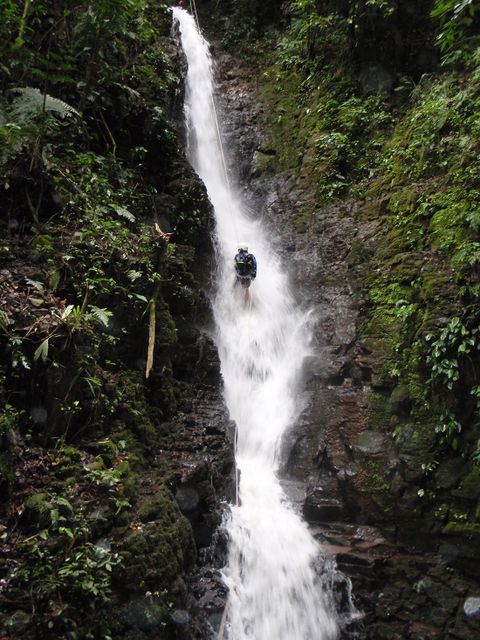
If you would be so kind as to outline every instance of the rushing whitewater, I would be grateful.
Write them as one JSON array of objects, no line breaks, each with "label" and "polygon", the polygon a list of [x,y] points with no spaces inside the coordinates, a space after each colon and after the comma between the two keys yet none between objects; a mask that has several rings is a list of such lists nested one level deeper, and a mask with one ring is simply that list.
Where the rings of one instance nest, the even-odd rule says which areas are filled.
[{"label": "rushing whitewater", "polygon": [[[215,211],[218,254],[218,286],[214,302],[214,312],[226,402],[237,429],[236,460],[240,475],[237,505],[232,506],[227,525],[230,541],[228,563],[223,577],[230,590],[224,636],[230,640],[331,640],[337,637],[337,626],[321,586],[321,580],[315,565],[319,559],[319,549],[304,523],[289,505],[277,477],[282,436],[294,422],[299,410],[297,399],[302,363],[309,350],[308,316],[295,307],[282,266],[269,243],[268,234],[260,222],[247,215],[229,187],[213,102],[213,73],[208,44],[197,29],[193,18],[184,9],[174,8],[173,13],[179,24],[182,44],[188,63],[185,104],[189,159],[204,182]],[[239,242],[246,243],[258,262],[258,276],[251,288],[251,301],[246,301],[243,290],[235,284],[233,261]]]}]

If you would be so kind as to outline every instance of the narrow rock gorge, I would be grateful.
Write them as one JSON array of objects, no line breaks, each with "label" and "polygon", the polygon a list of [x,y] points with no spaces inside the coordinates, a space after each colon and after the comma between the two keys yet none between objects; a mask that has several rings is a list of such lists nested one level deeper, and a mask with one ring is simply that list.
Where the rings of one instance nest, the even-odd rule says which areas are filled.
[{"label": "narrow rock gorge", "polygon": [[[235,426],[226,408],[211,305],[219,273],[213,210],[205,186],[187,161],[183,105],[187,64],[168,3],[84,1],[74,10],[65,3],[3,3],[0,117],[0,354],[0,545],[0,637],[6,640],[67,639],[228,638],[228,590],[223,579],[229,551],[226,517],[235,501]],[[368,0],[204,1],[189,5],[211,45],[217,83],[215,97],[230,180],[252,217],[264,222],[300,312],[309,318],[312,345],[303,367],[297,401],[302,411],[283,439],[279,477],[283,491],[319,545],[319,562],[344,640],[474,640],[480,633],[479,256],[478,114],[480,106],[477,2]]]}]

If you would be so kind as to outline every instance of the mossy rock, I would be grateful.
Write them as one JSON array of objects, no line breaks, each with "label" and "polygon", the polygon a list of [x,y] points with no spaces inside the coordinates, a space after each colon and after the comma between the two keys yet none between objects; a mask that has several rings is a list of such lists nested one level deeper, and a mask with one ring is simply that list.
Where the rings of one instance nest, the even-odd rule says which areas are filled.
[{"label": "mossy rock", "polygon": [[427,400],[427,391],[426,386],[424,381],[421,377],[417,372],[414,372],[409,375],[407,385],[407,389],[408,395],[411,400],[412,404],[420,406],[424,406]]},{"label": "mossy rock", "polygon": [[433,216],[430,223],[430,236],[433,249],[437,249],[443,251],[451,251],[453,247],[458,247],[464,242],[468,240],[468,235],[465,228],[457,221],[452,217],[452,213],[448,207],[436,212]]},{"label": "mossy rock", "polygon": [[462,477],[465,473],[465,460],[459,456],[445,461],[440,465],[435,474],[435,483],[438,488],[445,489],[451,489],[458,486]]},{"label": "mossy rock", "polygon": [[91,442],[85,445],[86,450],[100,457],[106,467],[112,467],[118,454],[118,447],[112,440],[108,439],[101,439],[103,440],[95,441]]},{"label": "mossy rock", "polygon": [[452,288],[452,279],[453,275],[451,270],[444,269],[442,264],[433,265],[426,263],[422,273],[422,281],[419,292],[420,299],[426,302],[431,302],[436,303],[444,297],[446,293],[450,292]]},{"label": "mossy rock", "polygon": [[168,613],[168,606],[161,597],[149,596],[151,597],[134,597],[122,607],[120,615],[122,621],[128,628],[147,633],[151,633],[160,629]]},{"label": "mossy rock", "polygon": [[365,242],[357,238],[352,241],[351,249],[347,257],[347,262],[349,266],[355,266],[367,263],[372,258],[372,252],[366,247]]},{"label": "mossy rock", "polygon": [[409,286],[411,282],[416,280],[421,274],[425,260],[424,254],[411,251],[405,251],[395,254],[389,261],[384,264],[384,268],[388,271],[393,271],[393,276],[397,282],[407,287],[407,291],[413,291]]},{"label": "mossy rock", "polygon": [[167,348],[177,343],[177,337],[176,326],[171,314],[169,306],[163,299],[159,298],[156,303],[156,345],[160,348]]},{"label": "mossy rock", "polygon": [[403,214],[411,213],[415,210],[418,199],[418,194],[410,185],[409,187],[398,190],[391,195],[389,203],[389,208],[392,213]]},{"label": "mossy rock", "polygon": [[356,217],[363,220],[368,220],[375,219],[379,217],[386,212],[388,200],[384,198],[373,198],[375,199],[367,200],[356,212]]},{"label": "mossy rock", "polygon": [[412,403],[410,397],[409,393],[409,389],[407,385],[400,383],[393,390],[390,396],[388,403],[389,409],[391,413],[398,415],[403,413],[407,413],[410,408]]},{"label": "mossy rock", "polygon": [[391,415],[388,400],[388,395],[380,391],[373,391],[369,400],[369,410],[368,425],[371,431],[378,432],[385,432],[389,427]]},{"label": "mossy rock", "polygon": [[415,467],[411,475],[407,469],[406,473],[406,479],[416,479],[419,473],[422,474],[420,467],[421,463],[427,460],[431,460],[432,456],[436,449],[436,436],[434,426],[427,420],[418,420],[414,423],[409,423],[402,426],[401,434],[397,441],[398,452],[403,455],[411,456],[413,461],[411,466]]},{"label": "mossy rock", "polygon": [[0,453],[0,488],[4,480],[7,486],[12,482],[15,476],[15,461],[16,457],[13,452],[14,451],[10,449]]},{"label": "mossy rock", "polygon": [[65,479],[76,478],[81,472],[83,468],[82,453],[76,448],[72,446],[63,446],[60,450],[61,457],[59,463],[55,467],[55,474],[58,478]]},{"label": "mossy rock", "polygon": [[480,467],[474,467],[464,478],[457,489],[451,492],[454,496],[474,502],[480,497]]},{"label": "mossy rock", "polygon": [[165,487],[161,487],[151,498],[145,498],[138,511],[138,518],[141,522],[146,523],[154,520],[158,518],[168,518],[172,521],[174,521],[175,517],[172,513],[172,496]]},{"label": "mossy rock", "polygon": [[130,463],[125,460],[115,467],[121,474],[121,483],[119,487],[119,493],[122,495],[132,499],[136,496],[137,490],[137,476],[136,472],[132,469]]},{"label": "mossy rock", "polygon": [[37,493],[30,496],[25,502],[25,509],[22,515],[22,519],[26,524],[35,525],[39,528],[44,528],[50,525],[50,513],[54,506],[50,496],[46,493]]},{"label": "mossy rock", "polygon": [[453,521],[448,523],[442,530],[442,534],[449,536],[457,536],[466,538],[472,541],[475,545],[479,558],[480,556],[480,523],[459,522]]},{"label": "mossy rock", "polygon": [[394,353],[394,349],[396,342],[396,338],[385,336],[383,337],[371,337],[365,338],[362,342],[362,346],[369,351],[368,360],[364,360],[371,370],[371,387],[380,389],[385,388],[392,387],[394,383],[394,379],[391,373],[395,362]]},{"label": "mossy rock", "polygon": [[258,176],[266,173],[271,174],[273,171],[275,163],[275,157],[276,153],[274,150],[267,152],[260,150],[256,150],[253,155],[252,164],[252,170],[254,176]]},{"label": "mossy rock", "polygon": [[144,501],[139,510],[138,517],[141,524],[138,530],[132,532],[124,541],[124,576],[133,590],[148,585],[156,590],[160,588],[169,588],[176,577],[192,567],[196,557],[196,553],[192,530],[190,523],[180,512],[171,493],[166,486],[160,485],[153,497]]},{"label": "mossy rock", "polygon": [[385,436],[382,434],[375,431],[364,431],[356,437],[352,444],[353,450],[366,457],[378,456],[385,450]]}]

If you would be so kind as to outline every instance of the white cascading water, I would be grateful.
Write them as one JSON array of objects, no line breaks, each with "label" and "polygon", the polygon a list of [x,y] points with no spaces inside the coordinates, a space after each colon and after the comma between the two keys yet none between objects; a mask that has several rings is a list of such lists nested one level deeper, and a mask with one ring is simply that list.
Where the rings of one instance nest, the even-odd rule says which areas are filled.
[{"label": "white cascading water", "polygon": [[[268,233],[261,223],[245,213],[238,199],[229,188],[218,131],[213,96],[213,72],[209,46],[197,28],[193,17],[182,8],[173,8],[173,16],[178,21],[182,45],[188,64],[185,105],[189,160],[204,182],[215,211],[218,254],[218,287],[213,305],[226,404],[237,429],[236,461],[240,474],[237,505],[233,505],[226,525],[229,533],[229,554],[223,577],[229,589],[227,624],[219,635],[232,640],[332,640],[338,636],[337,625],[315,565],[319,558],[319,548],[305,524],[289,505],[277,477],[282,437],[298,415],[297,391],[303,361],[309,350],[308,316],[295,306],[282,265],[270,245]],[[233,261],[239,242],[247,244],[258,260],[258,276],[251,288],[251,302],[245,300],[243,289],[235,284]]]}]

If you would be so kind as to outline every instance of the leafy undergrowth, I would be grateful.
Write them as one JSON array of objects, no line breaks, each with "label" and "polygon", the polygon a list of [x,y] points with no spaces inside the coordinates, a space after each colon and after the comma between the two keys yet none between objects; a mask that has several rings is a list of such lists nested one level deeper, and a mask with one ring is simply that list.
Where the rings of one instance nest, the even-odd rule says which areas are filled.
[{"label": "leafy undergrowth", "polygon": [[[189,370],[188,357],[178,343],[180,328],[188,325],[200,298],[193,273],[208,235],[210,209],[203,187],[187,165],[171,121],[179,78],[169,59],[170,15],[166,5],[137,0],[66,3],[25,3],[25,11],[7,0],[0,5],[7,19],[0,24],[0,262],[0,489],[4,497],[0,513],[2,638],[109,638],[156,628],[165,628],[171,606],[185,604],[185,590],[181,576],[194,554],[190,525],[180,514],[160,476],[156,525],[137,519],[138,479],[155,457],[160,423],[172,416],[180,399],[178,388]],[[156,570],[147,566],[155,548],[159,554]]]}]

